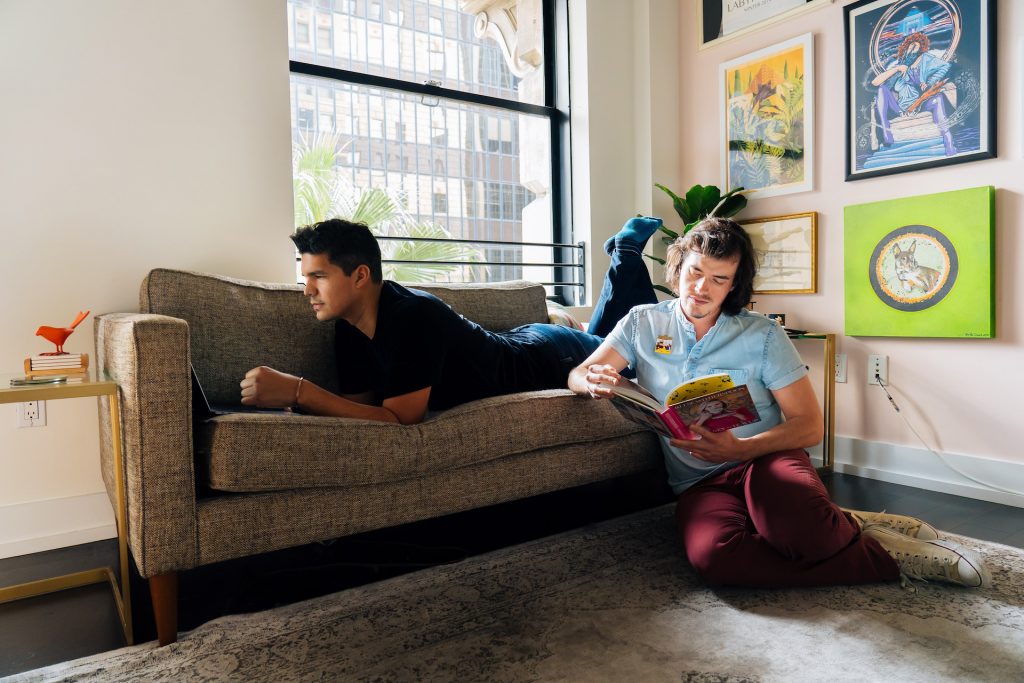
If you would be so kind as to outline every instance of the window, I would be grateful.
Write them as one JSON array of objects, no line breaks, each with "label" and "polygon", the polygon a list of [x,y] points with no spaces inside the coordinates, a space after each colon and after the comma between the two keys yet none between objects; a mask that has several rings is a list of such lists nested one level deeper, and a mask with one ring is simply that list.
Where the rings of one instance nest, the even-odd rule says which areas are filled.
[{"label": "window", "polygon": [[325,21],[326,18],[318,18],[317,33],[317,52],[331,54],[333,51],[333,32],[329,20]]},{"label": "window", "polygon": [[[476,14],[464,11],[462,0],[287,0],[292,25],[290,50],[294,159],[307,171],[313,158],[324,166],[324,173],[303,173],[301,178],[331,184],[330,191],[310,192],[309,196],[335,202],[316,215],[333,215],[355,205],[364,193],[386,193],[394,206],[408,208],[372,227],[379,232],[437,237],[438,225],[467,259],[443,258],[438,261],[509,259],[516,262],[508,266],[469,267],[425,264],[421,267],[436,280],[465,281],[523,276],[524,243],[564,243],[571,240],[568,223],[567,169],[561,155],[567,135],[567,78],[565,22],[568,0],[543,0],[519,5],[519,11],[540,11],[541,17],[518,17],[520,25],[527,21],[543,26],[543,49],[556,48],[534,71],[510,66],[505,56],[511,47],[498,44],[495,30],[476,36]],[[548,279],[555,283],[566,269],[548,269]],[[399,242],[383,240],[385,260]],[[434,243],[421,242],[414,251],[428,254]],[[568,259],[571,250],[554,249]]]},{"label": "window", "polygon": [[448,209],[447,194],[440,192],[435,192],[433,195],[433,213],[447,213]]}]

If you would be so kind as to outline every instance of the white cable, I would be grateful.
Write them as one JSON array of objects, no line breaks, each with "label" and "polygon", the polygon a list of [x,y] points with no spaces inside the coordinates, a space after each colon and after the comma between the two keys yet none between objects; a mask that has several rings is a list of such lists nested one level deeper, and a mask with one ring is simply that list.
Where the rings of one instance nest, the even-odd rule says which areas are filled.
[{"label": "white cable", "polygon": [[926,449],[939,458],[939,460],[949,468],[963,477],[969,480],[991,489],[1020,496],[1024,496],[1024,492],[1005,488],[984,481],[967,474],[952,464],[942,455],[929,446],[901,411],[900,409],[881,381],[880,375],[876,373],[874,378],[883,391],[895,410],[901,417],[908,427]]}]

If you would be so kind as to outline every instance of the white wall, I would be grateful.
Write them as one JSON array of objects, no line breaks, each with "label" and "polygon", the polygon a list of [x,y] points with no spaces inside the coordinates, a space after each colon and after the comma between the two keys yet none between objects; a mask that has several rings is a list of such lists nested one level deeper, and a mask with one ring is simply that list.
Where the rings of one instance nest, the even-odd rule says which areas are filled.
[{"label": "white wall", "polygon": [[[259,280],[293,281],[290,157],[290,127],[285,3],[279,0],[178,0],[174,2],[139,2],[135,0],[0,0],[0,231],[0,302],[0,373],[18,373],[26,355],[48,350],[49,343],[33,335],[38,324],[68,324],[81,308],[96,313],[137,310],[139,283],[153,267],[185,268]],[[46,532],[37,527],[42,501],[52,500],[61,534],[56,545],[108,535],[111,518],[95,503],[103,488],[98,469],[97,414],[93,399],[48,403],[48,427],[16,430],[14,405],[0,407],[0,555],[37,549],[21,541]],[[67,350],[94,354],[91,317],[68,339]]]},{"label": "white wall", "polygon": [[[837,385],[837,434],[843,437],[850,470],[885,478],[898,469],[906,473],[901,482],[928,486],[941,475],[912,467],[899,454],[923,447],[877,387],[866,386],[866,363],[868,354],[888,355],[890,388],[904,414],[932,447],[949,455],[967,473],[1016,490],[1024,489],[1024,453],[1019,446],[1024,430],[1017,414],[1024,357],[1024,297],[1019,296],[1024,252],[1020,231],[1024,169],[1021,157],[1022,34],[1024,30],[1024,5],[1008,0],[998,1],[998,159],[846,183],[844,179],[844,60],[843,3],[836,2],[779,24],[701,51],[697,50],[696,0],[682,1],[679,25],[682,93],[681,102],[681,187],[699,182],[720,184],[717,66],[725,61],[809,31],[815,35],[815,191],[753,201],[741,217],[771,216],[814,210],[819,213],[819,292],[815,295],[757,296],[757,310],[786,312],[796,327],[842,333],[844,321],[843,266],[843,207],[851,204],[987,185],[997,187],[996,263],[997,339],[986,340],[839,337],[839,351],[848,354],[849,383]],[[958,492],[1024,505],[1024,499],[994,496],[943,467],[950,480],[964,485]],[[874,458],[871,453],[894,452],[891,458]]]},{"label": "white wall", "polygon": [[[670,199],[652,185],[657,181],[670,187],[678,186],[679,153],[678,134],[679,92],[678,0],[569,0],[570,15],[573,221],[577,239],[585,240],[591,246],[587,259],[591,305],[597,297],[609,260],[601,245],[636,213],[668,216],[672,211]],[[656,239],[655,248],[664,249]]]}]

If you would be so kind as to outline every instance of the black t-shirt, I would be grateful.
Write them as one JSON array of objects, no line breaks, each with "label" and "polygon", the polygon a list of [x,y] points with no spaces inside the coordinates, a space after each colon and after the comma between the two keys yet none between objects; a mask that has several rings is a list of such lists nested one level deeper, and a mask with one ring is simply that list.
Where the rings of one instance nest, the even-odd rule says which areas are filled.
[{"label": "black t-shirt", "polygon": [[339,391],[346,394],[370,392],[378,403],[386,399],[430,387],[429,409],[442,409],[480,398],[508,393],[565,386],[566,372],[553,350],[537,335],[521,328],[507,332],[493,333],[453,311],[450,306],[429,293],[404,287],[391,281],[384,281],[380,297],[375,334],[372,340],[345,320],[336,321],[335,350],[338,362]]}]

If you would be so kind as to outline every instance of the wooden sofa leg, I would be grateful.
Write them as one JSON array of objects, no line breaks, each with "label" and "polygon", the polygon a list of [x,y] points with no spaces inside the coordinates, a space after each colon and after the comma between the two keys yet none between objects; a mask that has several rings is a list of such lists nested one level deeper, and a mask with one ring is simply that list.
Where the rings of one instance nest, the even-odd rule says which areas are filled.
[{"label": "wooden sofa leg", "polygon": [[160,647],[177,641],[177,621],[178,577],[176,571],[152,576],[148,579],[159,643]]}]

